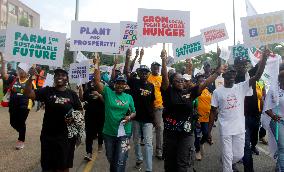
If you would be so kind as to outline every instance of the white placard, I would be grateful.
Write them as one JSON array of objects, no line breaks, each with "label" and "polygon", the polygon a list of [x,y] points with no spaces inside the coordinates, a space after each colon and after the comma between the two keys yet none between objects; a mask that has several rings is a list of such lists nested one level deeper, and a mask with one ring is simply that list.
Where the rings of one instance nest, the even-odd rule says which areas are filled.
[{"label": "white placard", "polygon": [[99,52],[103,52],[118,53],[120,44],[119,42],[120,40],[120,24],[118,23],[104,23],[98,22],[78,21],[72,21],[71,28],[71,33],[70,50],[73,51],[78,51]]},{"label": "white placard", "polygon": [[63,63],[66,35],[65,33],[52,32],[34,28],[25,27],[14,25],[8,25],[6,32],[5,53],[5,60],[10,61],[22,62],[27,63],[34,64],[38,64],[51,66],[62,67]]},{"label": "white placard", "polygon": [[138,27],[137,22],[125,21],[121,21],[120,24],[120,43],[119,54],[120,54],[124,55],[128,49],[134,48],[135,44],[137,40],[137,31]]},{"label": "white placard", "polygon": [[201,34],[203,38],[204,45],[208,45],[220,42],[225,40],[229,38],[226,28],[225,24],[223,23],[216,25],[203,29],[201,29]]},{"label": "white placard", "polygon": [[284,41],[284,11],[277,11],[279,12],[275,12],[257,15],[245,17],[241,18],[242,29],[243,37],[244,44],[248,47],[258,47],[264,45],[275,43],[279,43]]},{"label": "white placard", "polygon": [[141,45],[139,42],[146,43],[150,42],[153,46],[155,43],[169,43],[178,42],[182,39],[190,39],[190,11],[163,10],[151,9],[145,9],[139,8],[138,11],[138,40],[138,44]]},{"label": "white placard", "polygon": [[176,61],[182,60],[196,56],[201,55],[205,53],[205,50],[202,37],[200,35],[195,37],[194,37],[190,39],[187,42],[186,40],[178,43],[174,43],[173,45],[173,49],[174,59]]},{"label": "white placard", "polygon": [[72,83],[81,83],[83,84],[89,82],[89,71],[90,65],[89,61],[84,61],[80,63],[74,63],[70,64],[69,75],[69,82]]}]

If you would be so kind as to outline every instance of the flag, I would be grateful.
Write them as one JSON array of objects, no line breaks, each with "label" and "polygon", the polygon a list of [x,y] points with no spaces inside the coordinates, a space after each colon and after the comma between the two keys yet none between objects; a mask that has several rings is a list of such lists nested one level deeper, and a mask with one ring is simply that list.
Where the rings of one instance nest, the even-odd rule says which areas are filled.
[{"label": "flag", "polygon": [[257,13],[257,12],[250,2],[249,0],[245,0],[246,5],[246,9],[247,15],[248,16],[256,15]]}]

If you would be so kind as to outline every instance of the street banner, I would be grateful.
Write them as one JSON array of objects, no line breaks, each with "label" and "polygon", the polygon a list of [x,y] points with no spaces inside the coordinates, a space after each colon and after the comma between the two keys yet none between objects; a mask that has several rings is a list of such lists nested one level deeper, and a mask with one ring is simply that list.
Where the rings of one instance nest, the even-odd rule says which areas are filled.
[{"label": "street banner", "polygon": [[10,61],[23,62],[31,64],[35,64],[46,65],[51,66],[62,67],[63,63],[66,35],[65,33],[52,32],[34,28],[25,27],[14,25],[8,25],[6,32],[5,53],[5,60]]},{"label": "street banner", "polygon": [[203,29],[201,29],[201,34],[203,38],[204,45],[208,45],[220,42],[225,40],[229,38],[226,28],[225,24],[223,23],[216,25]]},{"label": "street banner", "polygon": [[0,52],[2,52],[3,53],[5,48],[6,34],[6,30],[2,29],[4,30],[0,30]]},{"label": "street banner", "polygon": [[248,48],[247,48],[242,44],[238,44],[234,46],[231,46],[230,48],[231,56],[234,60],[238,59],[236,60],[250,60],[248,52]]},{"label": "street banner", "polygon": [[284,41],[284,11],[280,11],[276,12],[255,15],[241,18],[242,31],[244,44],[248,47],[258,47],[264,45],[275,43],[279,43]]},{"label": "street banner", "polygon": [[69,82],[72,83],[77,83],[81,82],[81,84],[83,84],[89,82],[89,68],[90,64],[89,61],[84,61],[80,63],[74,63],[70,64],[69,75]]},{"label": "street banner", "polygon": [[202,37],[200,35],[195,37],[194,37],[188,40],[184,40],[183,42],[175,43],[173,44],[174,60],[177,61],[182,60],[196,56],[201,55],[205,53],[205,50]]},{"label": "street banner", "polygon": [[190,39],[190,12],[186,11],[163,10],[149,9],[145,9],[139,8],[138,11],[138,42],[147,43],[151,43],[153,45],[157,43],[172,43],[180,41],[182,39]]},{"label": "street banner", "polygon": [[129,49],[134,48],[135,44],[137,40],[137,31],[138,27],[137,22],[123,21],[121,21],[120,24],[120,43],[119,54],[125,54],[128,48]]},{"label": "street banner", "polygon": [[106,23],[98,22],[78,21],[72,21],[71,26],[71,33],[70,50],[73,51],[80,51],[97,52],[101,52],[118,53],[120,44],[119,42],[120,40],[120,24],[118,23]]}]

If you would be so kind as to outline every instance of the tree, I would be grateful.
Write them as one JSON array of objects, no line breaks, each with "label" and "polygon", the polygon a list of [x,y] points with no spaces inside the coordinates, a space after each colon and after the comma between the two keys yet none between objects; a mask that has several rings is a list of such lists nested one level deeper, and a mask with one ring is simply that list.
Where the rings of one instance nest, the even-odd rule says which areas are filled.
[{"label": "tree", "polygon": [[26,18],[22,16],[19,21],[19,24],[20,26],[29,27],[29,23],[28,18]]}]

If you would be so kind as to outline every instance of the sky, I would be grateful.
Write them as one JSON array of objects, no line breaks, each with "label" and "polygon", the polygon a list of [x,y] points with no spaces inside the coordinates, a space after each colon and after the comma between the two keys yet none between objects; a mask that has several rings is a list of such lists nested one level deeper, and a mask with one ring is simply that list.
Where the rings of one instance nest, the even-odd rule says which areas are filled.
[{"label": "sky", "polygon": [[[114,23],[118,23],[121,21],[137,21],[138,8],[173,10],[190,11],[190,35],[191,37],[199,35],[201,29],[222,23],[225,23],[229,35],[229,39],[218,44],[222,49],[233,45],[233,0],[151,0],[107,0],[103,1],[91,0],[79,0],[79,21],[105,22]],[[67,33],[67,37],[70,37],[71,29],[71,21],[75,19],[75,10],[76,0],[20,0],[40,14],[41,29],[64,33]],[[277,11],[284,10],[284,0],[250,0],[251,3],[259,15],[260,14]],[[240,41],[242,44],[242,34],[240,18],[247,16],[246,11],[245,0],[235,0],[236,36],[236,42]],[[146,48],[142,63],[148,65],[155,61],[161,61],[159,56],[162,48],[162,44],[158,44],[150,48]],[[217,49],[215,45],[205,47],[207,51],[213,50]],[[169,55],[172,55],[172,50],[170,45],[169,51]]]}]

